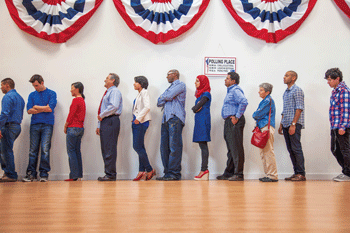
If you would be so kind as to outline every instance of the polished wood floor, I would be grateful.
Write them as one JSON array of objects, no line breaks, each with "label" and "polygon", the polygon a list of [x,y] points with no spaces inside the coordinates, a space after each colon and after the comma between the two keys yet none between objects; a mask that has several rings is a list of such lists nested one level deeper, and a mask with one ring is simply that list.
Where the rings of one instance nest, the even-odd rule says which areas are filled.
[{"label": "polished wood floor", "polygon": [[138,182],[126,181],[108,182],[86,181],[69,182],[59,181],[52,181],[45,183],[36,182],[30,183],[0,183],[0,232],[135,232],[346,232],[350,232],[350,183],[338,183],[330,181],[311,181],[296,183],[281,181],[277,183],[262,183],[258,181],[233,182],[225,181],[176,181],[168,182],[156,181]]}]

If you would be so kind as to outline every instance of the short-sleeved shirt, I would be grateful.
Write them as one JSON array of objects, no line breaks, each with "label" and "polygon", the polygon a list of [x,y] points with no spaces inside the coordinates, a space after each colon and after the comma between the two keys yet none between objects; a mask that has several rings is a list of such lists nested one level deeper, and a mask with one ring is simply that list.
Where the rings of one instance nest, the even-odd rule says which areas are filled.
[{"label": "short-sleeved shirt", "polygon": [[54,108],[56,107],[57,101],[57,96],[55,92],[47,88],[45,90],[40,92],[36,91],[33,92],[29,94],[27,106],[27,111],[35,106],[35,105],[40,106],[45,106],[49,105],[50,109],[51,108],[52,112],[43,112],[36,114],[32,114],[31,120],[31,124],[37,124],[42,123],[47,124],[54,125]]},{"label": "short-sleeved shirt", "polygon": [[304,116],[304,111],[305,113],[304,104],[304,94],[301,88],[294,84],[292,87],[286,89],[286,90],[283,95],[283,111],[282,113],[283,117],[281,123],[284,128],[286,128],[290,126],[291,125],[295,115],[296,110],[298,109],[302,110],[302,111],[297,123],[303,126],[301,127],[305,129]]}]

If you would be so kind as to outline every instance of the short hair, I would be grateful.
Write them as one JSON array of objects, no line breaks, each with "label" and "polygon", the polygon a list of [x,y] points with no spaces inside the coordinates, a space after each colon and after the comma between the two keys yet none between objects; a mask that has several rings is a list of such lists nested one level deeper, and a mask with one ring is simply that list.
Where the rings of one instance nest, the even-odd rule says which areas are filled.
[{"label": "short hair", "polygon": [[272,93],[273,85],[269,83],[263,83],[259,85],[259,87],[264,89],[266,93],[267,92],[270,92],[270,95]]},{"label": "short hair", "polygon": [[43,81],[44,83],[44,80],[41,75],[36,74],[34,75],[30,78],[29,82],[34,83],[35,81],[39,81],[38,82],[40,85]]},{"label": "short hair", "polygon": [[174,73],[177,77],[179,80],[180,75],[179,71],[175,69],[173,69],[168,72]]},{"label": "short hair", "polygon": [[119,86],[120,80],[119,76],[118,75],[114,73],[110,73],[109,76],[110,74],[110,79],[113,79],[114,80],[113,84],[117,87]]},{"label": "short hair", "polygon": [[8,84],[11,89],[14,89],[15,88],[15,84],[13,80],[10,78],[6,78],[2,80],[1,83]]},{"label": "short hair", "polygon": [[240,78],[239,74],[233,71],[229,72],[228,71],[228,75],[230,75],[231,80],[235,80],[235,83],[238,84],[240,83]]},{"label": "short hair", "polygon": [[134,81],[140,84],[142,88],[148,89],[147,88],[149,84],[148,83],[148,82],[147,78],[143,76],[136,76],[134,79]]},{"label": "short hair", "polygon": [[296,77],[296,81],[298,77],[298,74],[294,71],[290,70],[290,71],[287,72],[291,74],[291,75]]},{"label": "short hair", "polygon": [[335,80],[335,78],[336,80],[338,76],[341,79],[338,81],[342,82],[343,78],[342,72],[341,72],[339,68],[330,68],[332,69],[328,69],[325,74],[325,79],[326,79],[330,78]]}]

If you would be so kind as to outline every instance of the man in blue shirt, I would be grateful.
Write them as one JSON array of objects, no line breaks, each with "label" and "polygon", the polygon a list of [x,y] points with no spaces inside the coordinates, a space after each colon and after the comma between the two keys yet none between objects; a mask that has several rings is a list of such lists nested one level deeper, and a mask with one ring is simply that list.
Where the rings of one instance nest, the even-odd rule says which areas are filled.
[{"label": "man in blue shirt", "polygon": [[31,93],[28,98],[27,109],[28,114],[32,114],[30,129],[30,140],[29,161],[25,177],[23,179],[24,182],[30,182],[37,178],[37,172],[36,170],[38,162],[39,152],[39,147],[41,151],[40,165],[39,166],[40,177],[39,181],[44,182],[48,181],[48,173],[50,170],[50,152],[54,121],[54,109],[57,103],[57,96],[55,92],[45,87],[43,77],[37,74],[32,76],[29,81],[35,89],[35,91]]},{"label": "man in blue shirt", "polygon": [[122,112],[122,97],[121,93],[118,88],[117,88],[120,82],[119,76],[113,73],[110,73],[105,80],[105,85],[104,85],[107,89],[102,98],[98,112],[98,126],[96,130],[96,134],[100,136],[101,147],[102,155],[104,161],[105,169],[105,177],[99,177],[97,181],[115,181],[117,173],[116,170],[117,148],[118,137],[120,129],[120,121],[119,117]]},{"label": "man in blue shirt", "polygon": [[2,100],[2,108],[0,118],[0,124],[1,152],[0,163],[4,173],[3,177],[0,180],[2,182],[16,182],[18,177],[15,168],[13,149],[14,142],[19,135],[21,131],[21,124],[23,117],[23,112],[25,103],[23,99],[17,92],[15,89],[15,85],[14,81],[10,78],[6,78],[1,81],[1,90],[5,95]]},{"label": "man in blue shirt", "polygon": [[182,132],[185,122],[185,114],[186,85],[179,80],[179,71],[174,69],[168,72],[167,77],[168,82],[172,84],[170,86],[158,99],[157,106],[162,108],[164,110],[161,129],[161,144],[160,146],[162,162],[164,167],[164,177],[158,177],[157,180],[169,181],[174,180],[181,180],[181,170],[182,150],[183,146],[182,139]]},{"label": "man in blue shirt", "polygon": [[301,129],[304,128],[304,94],[301,88],[294,84],[298,77],[297,73],[293,71],[287,71],[284,77],[284,82],[288,87],[284,93],[283,98],[283,107],[281,123],[279,128],[278,133],[284,136],[287,147],[293,166],[294,170],[294,174],[290,177],[285,178],[285,180],[290,181],[306,181],[305,174],[304,157],[301,144]]},{"label": "man in blue shirt", "polygon": [[245,120],[244,113],[248,103],[243,91],[239,85],[240,79],[238,73],[234,72],[229,72],[225,80],[225,85],[227,88],[227,92],[222,109],[222,117],[225,121],[224,130],[224,136],[226,143],[228,151],[227,155],[228,159],[227,162],[227,166],[223,174],[217,177],[218,180],[243,181],[244,179],[243,171],[244,167],[244,159],[243,136],[243,131],[245,124]]}]

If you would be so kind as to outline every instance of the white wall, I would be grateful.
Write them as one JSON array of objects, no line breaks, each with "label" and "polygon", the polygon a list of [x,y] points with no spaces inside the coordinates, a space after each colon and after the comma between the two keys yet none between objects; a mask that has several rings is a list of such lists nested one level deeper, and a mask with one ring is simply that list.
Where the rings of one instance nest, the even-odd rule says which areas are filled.
[{"label": "white wall", "polygon": [[[245,115],[246,119],[244,142],[246,156],[245,171],[246,178],[257,178],[263,175],[261,160],[257,149],[250,145],[251,131],[255,125],[251,116],[261,100],[257,93],[259,83],[268,82],[274,85],[273,96],[277,107],[276,123],[279,124],[282,107],[282,96],[286,86],[283,82],[284,73],[288,70],[295,70],[300,75],[297,84],[305,91],[305,107],[306,129],[302,131],[302,141],[308,178],[330,178],[342,171],[330,152],[329,146],[330,137],[328,115],[330,88],[324,79],[324,73],[328,68],[339,67],[343,72],[345,81],[349,83],[350,65],[350,21],[331,0],[318,1],[310,15],[297,32],[277,44],[269,44],[249,36],[243,31],[229,13],[221,1],[212,0],[206,11],[192,29],[183,35],[165,44],[155,45],[129,29],[110,0],[105,0],[90,21],[72,38],[66,44],[54,44],[32,36],[20,30],[10,17],[4,1],[0,1],[0,32],[0,79],[10,77],[15,80],[17,90],[26,101],[30,92],[35,91],[28,80],[35,73],[42,74],[47,87],[57,92],[58,102],[55,112],[56,120],[52,142],[50,179],[63,179],[68,177],[69,169],[63,128],[72,99],[69,92],[71,83],[81,80],[85,86],[87,110],[82,148],[85,179],[95,179],[104,172],[99,137],[95,135],[97,111],[100,100],[104,92],[104,80],[109,72],[116,72],[121,78],[120,89],[123,95],[123,112],[121,118],[121,130],[118,145],[117,171],[119,179],[130,179],[136,176],[138,169],[138,158],[132,147],[131,120],[132,103],[137,94],[132,85],[134,76],[145,75],[150,81],[149,93],[151,94],[152,107],[151,112],[153,119],[146,135],[146,146],[151,164],[160,174],[162,170],[159,147],[160,142],[161,110],[155,106],[157,98],[168,86],[166,74],[169,69],[176,68],[182,73],[180,79],[187,84],[186,110],[187,114],[183,135],[184,146],[182,164],[183,178],[190,179],[200,171],[200,150],[197,144],[192,143],[194,116],[191,110],[195,100],[194,94],[195,90],[194,83],[196,76],[203,73],[203,60],[205,56],[237,56],[237,71],[241,77],[241,85],[249,102]],[[210,150],[209,168],[212,178],[223,172],[226,162],[226,146],[223,137],[223,121],[220,115],[222,105],[226,92],[223,78],[210,78],[213,100],[211,109],[212,119],[212,140],[209,144]],[[30,116],[25,112],[22,127],[22,132],[15,144],[15,155],[16,169],[20,176],[24,176],[28,161]],[[283,136],[275,134],[275,151],[280,179],[293,172]]]}]

